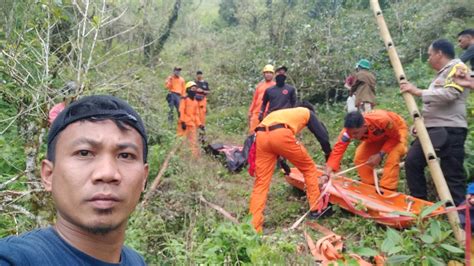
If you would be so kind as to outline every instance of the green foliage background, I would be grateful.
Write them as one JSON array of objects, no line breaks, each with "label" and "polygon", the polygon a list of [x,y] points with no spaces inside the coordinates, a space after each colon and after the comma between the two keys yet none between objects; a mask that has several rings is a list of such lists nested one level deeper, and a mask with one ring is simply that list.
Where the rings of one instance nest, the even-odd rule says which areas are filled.
[{"label": "green foliage background", "polygon": [[[167,123],[164,81],[176,64],[182,66],[184,79],[192,80],[196,70],[202,69],[211,87],[206,137],[213,142],[241,144],[245,138],[247,109],[264,64],[285,65],[289,67],[289,82],[295,85],[300,99],[307,99],[316,104],[318,114],[328,127],[333,143],[341,127],[344,114],[344,97],[343,80],[361,57],[372,61],[377,80],[378,108],[395,111],[410,121],[373,16],[367,1],[353,0],[264,0],[190,0],[181,2],[177,20],[161,53],[146,57],[144,50],[157,48],[145,38],[157,39],[163,32],[174,1],[106,1],[106,13],[102,14],[99,0],[89,9],[87,31],[98,30],[97,41],[92,33],[83,39],[78,35],[82,20],[73,1],[7,1],[1,6],[0,46],[0,184],[19,175],[16,180],[0,190],[0,236],[20,233],[53,222],[54,211],[48,194],[41,192],[27,193],[33,189],[32,183],[25,173],[29,152],[34,146],[38,153],[33,157],[38,166],[45,153],[44,137],[47,130],[47,110],[65,96],[60,93],[66,82],[73,80],[81,85],[80,94],[112,94],[126,99],[142,114],[148,130],[150,147],[150,185],[157,174],[167,154],[176,143],[175,128]],[[160,185],[147,208],[138,210],[132,216],[127,233],[127,244],[139,250],[150,264],[308,264],[313,262],[305,246],[301,231],[287,232],[282,231],[306,211],[305,196],[287,185],[279,173],[275,174],[267,206],[264,236],[256,234],[249,225],[247,214],[248,203],[253,181],[246,173],[231,174],[216,160],[204,156],[198,160],[191,159],[185,146],[172,159]],[[426,49],[435,38],[446,38],[455,43],[457,32],[474,25],[473,7],[469,0],[440,1],[426,0],[379,1],[408,78],[420,87],[426,87],[435,73],[427,65]],[[400,232],[388,229],[335,208],[335,214],[320,221],[345,237],[348,250],[369,258],[376,254],[390,255],[394,264],[419,265],[428,257],[430,266],[462,259],[447,222],[441,217]],[[466,144],[465,168],[472,183],[474,175],[474,98],[471,94],[469,101],[469,135]],[[198,201],[200,195],[229,211],[243,223],[234,225]],[[311,134],[305,132],[300,136],[318,164],[324,162],[319,146]],[[355,148],[353,144],[343,159],[344,168],[351,166]],[[79,65],[80,55],[92,61],[88,69],[86,60]],[[406,191],[403,171],[399,189]],[[106,24],[106,17],[117,17],[114,23]],[[30,172],[39,180],[37,168]],[[11,198],[18,191],[23,196]],[[80,7],[84,8],[84,2],[78,1]],[[49,40],[47,51],[44,40]]]}]

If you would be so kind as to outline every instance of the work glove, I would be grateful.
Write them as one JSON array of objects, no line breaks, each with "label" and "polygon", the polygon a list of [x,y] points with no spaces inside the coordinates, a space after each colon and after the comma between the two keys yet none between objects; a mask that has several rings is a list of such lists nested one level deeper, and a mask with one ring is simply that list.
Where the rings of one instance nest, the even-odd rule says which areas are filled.
[{"label": "work glove", "polygon": [[181,122],[181,126],[182,130],[186,130],[187,127],[186,126],[185,122]]}]

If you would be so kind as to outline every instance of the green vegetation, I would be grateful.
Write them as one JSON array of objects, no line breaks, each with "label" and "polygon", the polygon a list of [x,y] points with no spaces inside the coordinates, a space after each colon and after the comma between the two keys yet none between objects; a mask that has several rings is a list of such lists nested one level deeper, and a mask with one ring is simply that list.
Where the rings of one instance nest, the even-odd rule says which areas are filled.
[{"label": "green vegetation", "polygon": [[[6,1],[0,7],[0,50],[0,237],[23,232],[52,222],[54,215],[49,196],[40,187],[38,166],[45,153],[45,134],[47,130],[47,110],[65,96],[61,93],[65,83],[75,81],[79,86],[78,95],[112,94],[126,99],[143,115],[150,139],[150,174],[148,185],[152,183],[168,153],[176,143],[175,128],[167,123],[164,80],[176,64],[182,66],[184,79],[191,80],[197,68],[202,70],[211,87],[206,138],[215,142],[242,144],[245,138],[247,109],[256,83],[261,79],[261,68],[268,63],[289,66],[289,82],[296,86],[300,98],[315,102],[319,117],[325,122],[333,142],[341,128],[343,116],[343,79],[353,68],[358,59],[367,57],[373,64],[378,82],[378,108],[395,111],[410,121],[373,16],[366,0],[312,0],[300,1],[272,0],[104,1],[41,1]],[[249,224],[248,206],[253,180],[245,171],[230,175],[219,161],[205,155],[196,161],[184,146],[172,158],[158,189],[147,207],[136,211],[131,218],[127,234],[127,244],[139,250],[150,264],[272,264],[312,264],[301,230],[306,230],[316,239],[321,236],[302,225],[297,231],[287,232],[283,231],[307,210],[305,195],[289,186],[279,173],[275,173],[265,214],[265,230],[263,236],[255,233]],[[414,265],[444,265],[450,260],[462,261],[463,256],[444,217],[424,221],[409,229],[396,231],[369,220],[354,216],[335,207],[335,213],[318,221],[344,237],[348,252],[357,253],[370,260],[376,254],[385,254],[393,264]],[[469,0],[414,0],[380,1],[386,19],[409,80],[421,87],[426,87],[434,74],[426,62],[426,48],[433,39],[443,37],[455,42],[458,31],[474,25],[473,7]],[[469,99],[469,135],[465,145],[467,155],[474,154],[474,98],[472,94]],[[318,164],[324,161],[319,145],[309,132],[303,132],[301,138]],[[240,221],[239,225],[233,224],[199,201],[200,195],[228,211]],[[472,183],[474,174],[474,156],[466,156],[465,168]],[[343,160],[343,167],[351,166],[355,146],[351,145]],[[404,176],[402,171],[399,189],[406,192]],[[175,18],[176,3],[180,4]],[[85,18],[78,10],[85,11]]]}]

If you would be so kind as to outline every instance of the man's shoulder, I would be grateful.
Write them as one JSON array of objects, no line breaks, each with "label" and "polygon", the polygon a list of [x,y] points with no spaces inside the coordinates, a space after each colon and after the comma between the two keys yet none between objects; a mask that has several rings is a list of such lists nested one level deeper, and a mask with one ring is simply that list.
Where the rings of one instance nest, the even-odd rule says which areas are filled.
[{"label": "man's shoulder", "polygon": [[285,84],[285,88],[289,90],[294,91],[296,90],[294,86],[289,84]]},{"label": "man's shoulder", "polygon": [[45,262],[45,254],[49,254],[48,250],[52,250],[55,234],[50,226],[50,228],[38,229],[25,233],[19,236],[12,236],[0,239],[0,265],[38,263]]},{"label": "man's shoulder", "polygon": [[122,258],[121,265],[146,265],[146,264],[143,257],[136,251],[131,248],[124,245],[122,249]]}]

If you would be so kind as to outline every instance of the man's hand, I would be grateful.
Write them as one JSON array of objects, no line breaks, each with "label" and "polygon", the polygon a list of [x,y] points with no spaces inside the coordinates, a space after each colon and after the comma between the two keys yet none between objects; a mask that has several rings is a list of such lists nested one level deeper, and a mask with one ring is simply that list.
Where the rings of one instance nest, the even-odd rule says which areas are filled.
[{"label": "man's hand", "polygon": [[453,81],[459,85],[466,88],[474,89],[474,78],[469,75],[465,70],[458,68],[455,73],[453,77]]},{"label": "man's hand", "polygon": [[383,153],[378,153],[369,157],[369,159],[367,161],[367,165],[374,167],[380,164],[380,163],[383,159],[384,156]]},{"label": "man's hand", "polygon": [[181,122],[181,126],[182,130],[186,130],[187,127],[186,126],[185,122]]},{"label": "man's hand", "polygon": [[405,82],[400,84],[400,89],[401,93],[403,93],[407,92],[415,96],[421,96],[422,94],[422,90],[417,88],[417,87],[412,84],[408,82]]}]

